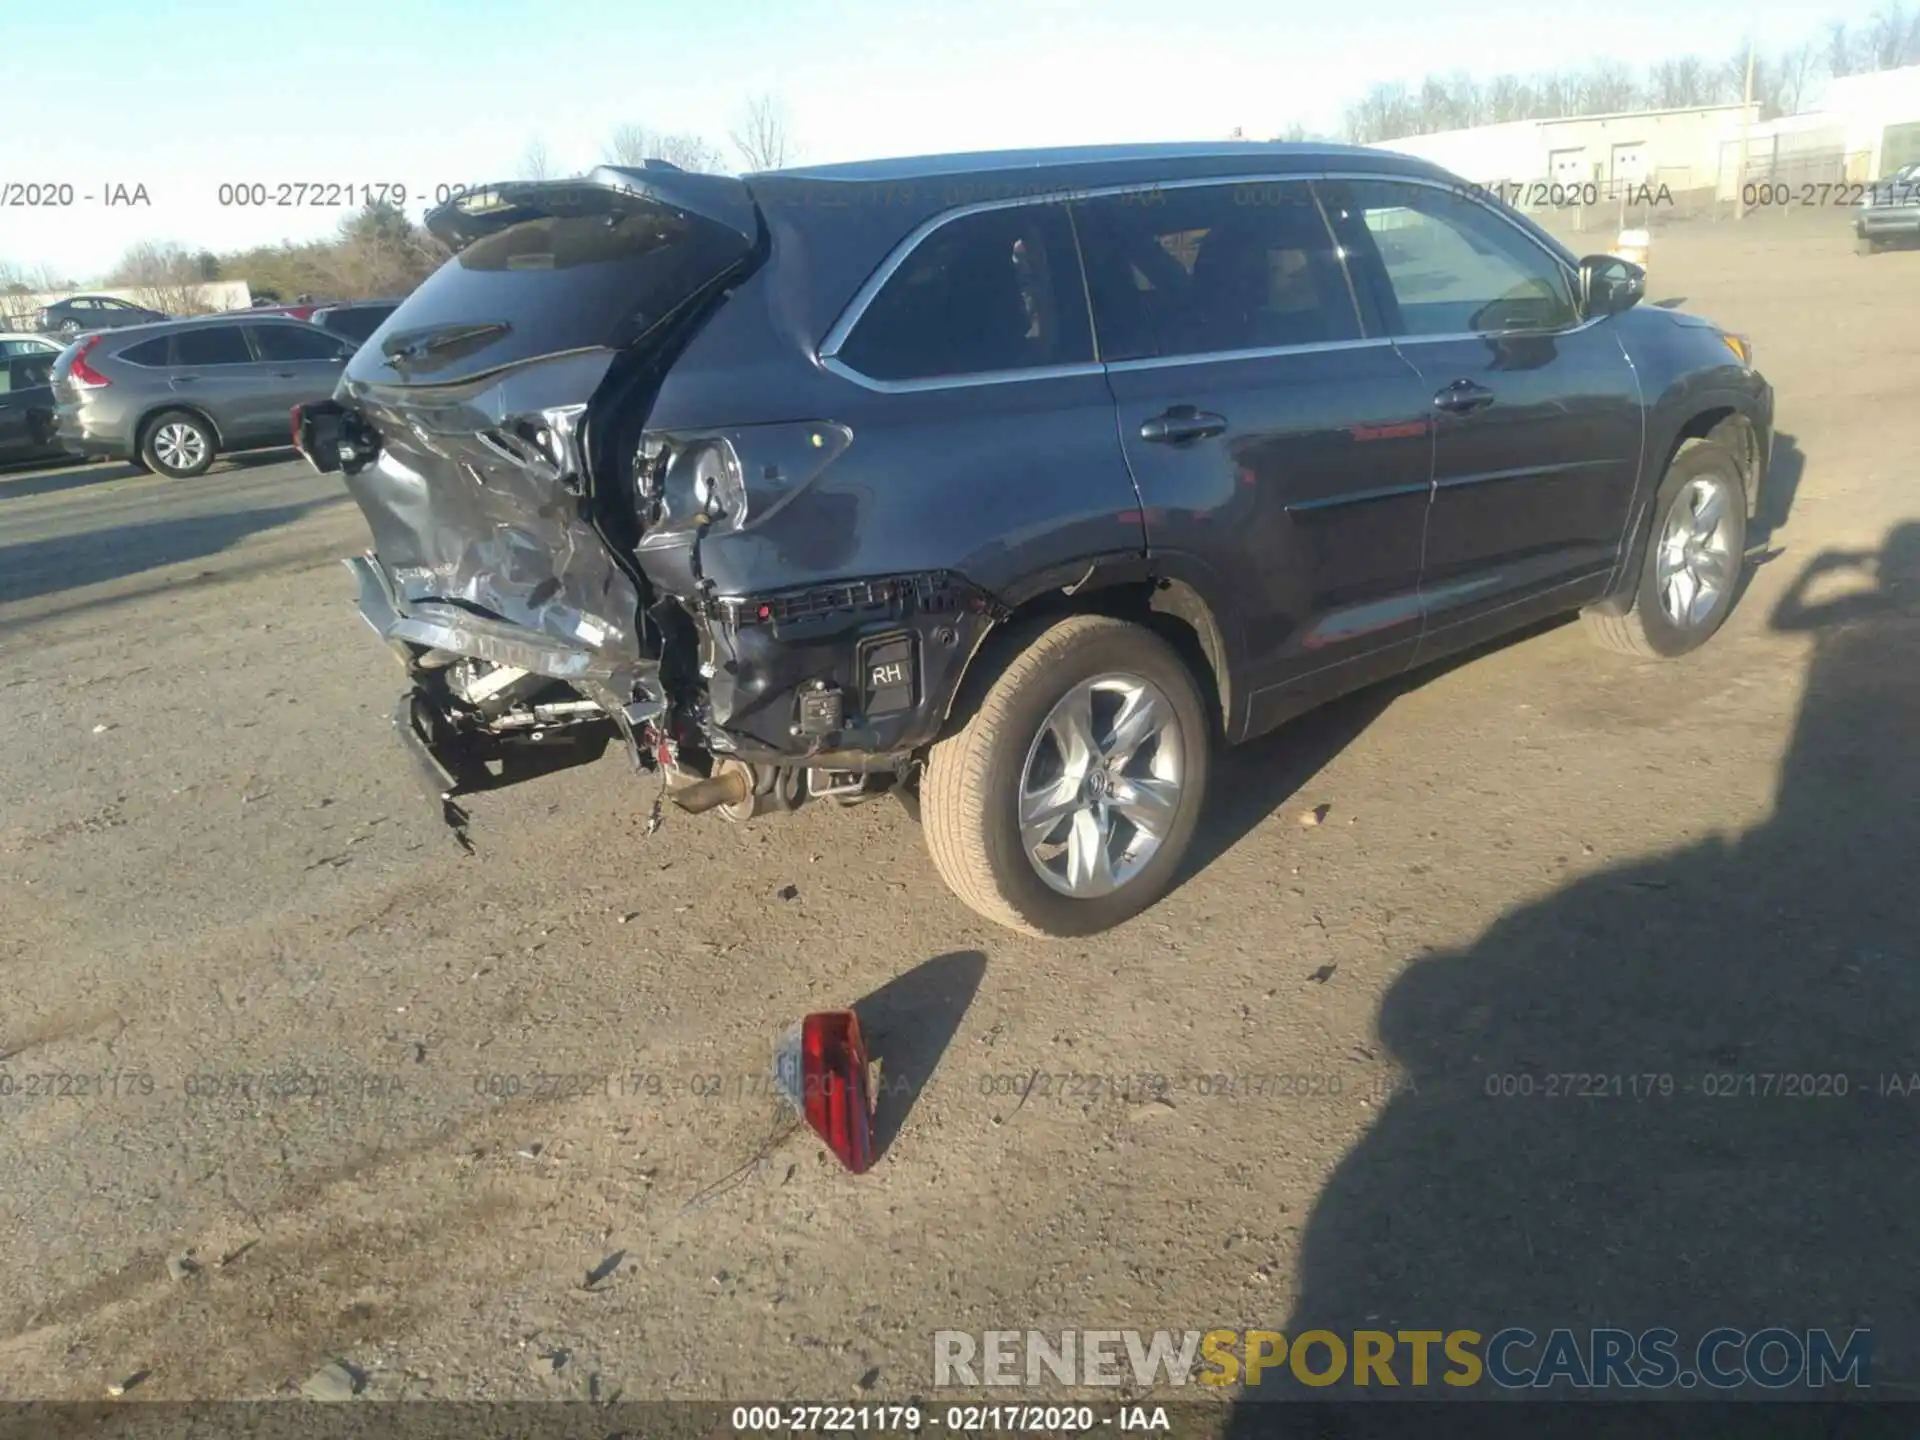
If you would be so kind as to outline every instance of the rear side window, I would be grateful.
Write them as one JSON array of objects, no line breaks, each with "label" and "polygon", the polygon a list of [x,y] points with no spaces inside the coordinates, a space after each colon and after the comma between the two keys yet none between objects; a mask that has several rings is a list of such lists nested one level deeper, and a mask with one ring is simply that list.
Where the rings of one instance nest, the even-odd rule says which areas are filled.
[{"label": "rear side window", "polygon": [[165,367],[169,362],[169,351],[170,337],[163,336],[141,342],[120,352],[116,358],[138,365],[152,367]]},{"label": "rear side window", "polygon": [[1070,223],[1063,205],[1038,203],[977,212],[950,221],[925,236],[881,288],[838,350],[837,358],[867,377],[886,381],[908,381],[1086,363],[1093,359],[1091,334]]},{"label": "rear side window", "polygon": [[292,361],[329,360],[341,357],[351,352],[351,347],[317,327],[295,323],[283,325],[261,325],[250,327],[254,344],[262,359],[268,361]]},{"label": "rear side window", "polygon": [[223,325],[183,331],[175,334],[175,364],[212,366],[251,363],[253,358],[238,326]]},{"label": "rear side window", "polygon": [[1572,287],[1565,267],[1511,223],[1468,196],[1432,187],[1391,182],[1355,182],[1328,188],[1328,204],[1337,208],[1355,254],[1373,265],[1373,281],[1390,316],[1397,310],[1394,333],[1408,336],[1483,334],[1561,329],[1579,322]]},{"label": "rear side window", "polygon": [[1111,360],[1225,353],[1349,341],[1363,336],[1353,288],[1311,187],[1305,180],[1183,188],[1101,197],[1076,206],[1102,359]]}]

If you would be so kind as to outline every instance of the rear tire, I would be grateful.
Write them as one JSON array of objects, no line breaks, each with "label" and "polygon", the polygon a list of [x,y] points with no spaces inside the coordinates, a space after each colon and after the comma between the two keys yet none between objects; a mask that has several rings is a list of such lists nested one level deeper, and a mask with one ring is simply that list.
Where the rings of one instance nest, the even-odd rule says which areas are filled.
[{"label": "rear tire", "polygon": [[1602,647],[1639,658],[1671,660],[1700,647],[1716,632],[1731,611],[1745,560],[1746,494],[1735,453],[1720,442],[1698,439],[1687,441],[1676,454],[1656,494],[1650,530],[1641,563],[1641,573],[1624,612],[1599,606],[1583,613],[1590,634]]},{"label": "rear tire", "polygon": [[148,421],[142,436],[138,455],[145,467],[170,478],[190,478],[204,473],[217,457],[216,438],[208,422],[194,413],[183,410],[168,410]]},{"label": "rear tire", "polygon": [[1207,711],[1188,667],[1169,644],[1147,629],[1108,617],[1076,614],[1031,633],[1002,670],[970,677],[958,726],[932,747],[920,788],[923,827],[936,869],[958,897],[980,915],[1013,929],[1040,936],[1084,936],[1112,928],[1155,902],[1170,888],[1193,835],[1204,800],[1211,738]]}]

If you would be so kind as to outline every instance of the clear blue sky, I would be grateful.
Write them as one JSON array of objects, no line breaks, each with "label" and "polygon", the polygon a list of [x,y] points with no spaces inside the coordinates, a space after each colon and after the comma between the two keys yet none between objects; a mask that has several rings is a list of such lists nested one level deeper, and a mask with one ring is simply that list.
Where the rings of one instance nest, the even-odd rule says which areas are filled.
[{"label": "clear blue sky", "polygon": [[805,160],[825,162],[892,154],[1050,144],[1272,135],[1296,120],[1324,129],[1372,83],[1454,70],[1536,72],[1608,57],[1638,65],[1682,52],[1724,57],[1754,28],[1769,49],[1821,34],[1835,17],[1858,23],[1872,5],[1702,0],[1606,0],[1605,5],[1384,0],[1340,6],[1261,0],[840,0],[627,0],[83,0],[0,0],[0,53],[37,98],[0,148],[0,181],[69,181],[81,195],[117,183],[146,186],[150,208],[0,209],[0,260],[49,265],[85,283],[141,238],[219,249],[326,233],[339,211],[221,208],[221,182],[397,182],[418,193],[436,185],[512,178],[536,135],[562,173],[596,162],[620,124],[699,132],[723,146],[749,95],[774,91],[784,100]]}]

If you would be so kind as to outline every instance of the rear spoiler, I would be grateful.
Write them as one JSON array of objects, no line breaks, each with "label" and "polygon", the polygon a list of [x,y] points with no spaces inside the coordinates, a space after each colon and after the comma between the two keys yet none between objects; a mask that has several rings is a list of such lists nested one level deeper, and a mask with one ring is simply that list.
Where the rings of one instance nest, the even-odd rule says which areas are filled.
[{"label": "rear spoiler", "polygon": [[526,220],[575,215],[622,214],[664,207],[707,220],[737,234],[749,247],[759,243],[760,213],[745,182],[736,177],[686,171],[659,161],[649,161],[644,168],[604,165],[571,179],[505,182],[462,193],[428,213],[424,221],[429,232],[456,253],[479,239]]}]

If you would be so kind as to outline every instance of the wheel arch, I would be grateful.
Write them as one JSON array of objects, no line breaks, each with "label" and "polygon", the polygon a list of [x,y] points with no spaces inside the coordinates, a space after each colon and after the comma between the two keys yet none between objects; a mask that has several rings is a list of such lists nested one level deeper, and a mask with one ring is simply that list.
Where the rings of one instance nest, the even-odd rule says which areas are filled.
[{"label": "wheel arch", "polygon": [[1682,451],[1693,444],[1722,444],[1732,453],[1741,481],[1746,503],[1746,518],[1751,522],[1759,513],[1768,442],[1765,422],[1748,396],[1732,393],[1698,397],[1648,453],[1659,458],[1641,488],[1645,498],[1630,520],[1628,542],[1602,608],[1617,610],[1630,606],[1637,587],[1654,519],[1654,500],[1669,470]]},{"label": "wheel arch", "polygon": [[1207,706],[1213,732],[1232,741],[1240,736],[1236,713],[1238,652],[1221,608],[1208,598],[1207,581],[1177,557],[1150,557],[1135,553],[1089,557],[1036,574],[1001,596],[1006,611],[980,641],[965,668],[943,715],[943,727],[952,722],[962,703],[962,696],[996,673],[1037,626],[1075,614],[1106,614],[1152,630],[1172,645],[1192,674]]},{"label": "wheel arch", "polygon": [[192,415],[207,425],[214,437],[216,451],[226,449],[224,437],[216,420],[203,407],[173,398],[151,404],[141,412],[132,430],[133,451],[137,455],[144,448],[149,428],[163,414],[178,411]]}]

